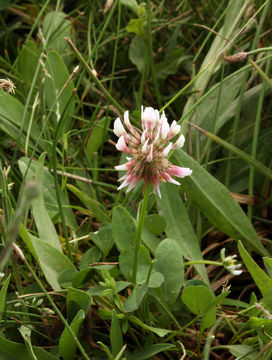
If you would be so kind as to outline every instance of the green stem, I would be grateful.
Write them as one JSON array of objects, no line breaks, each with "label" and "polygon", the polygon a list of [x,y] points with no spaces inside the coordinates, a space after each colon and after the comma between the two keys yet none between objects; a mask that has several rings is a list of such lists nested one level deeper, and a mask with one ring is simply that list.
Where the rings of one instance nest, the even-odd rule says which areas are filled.
[{"label": "green stem", "polygon": [[158,105],[161,109],[162,104],[161,100],[161,96],[159,90],[154,63],[153,58],[153,52],[152,37],[151,18],[151,1],[147,0],[147,23],[148,43],[148,48],[149,58],[152,76],[152,78],[154,86],[154,90],[156,97]]},{"label": "green stem", "polygon": [[135,243],[134,259],[133,266],[133,274],[132,272],[133,283],[136,284],[136,279],[138,260],[138,256],[141,238],[143,226],[147,208],[149,192],[150,188],[150,183],[148,183],[146,187],[143,201],[141,205],[139,218],[137,231]]},{"label": "green stem", "polygon": [[198,264],[214,265],[219,266],[224,266],[222,262],[213,261],[207,260],[197,260],[193,261],[189,261],[184,263],[184,266],[188,266]]},{"label": "green stem", "polygon": [[55,304],[51,297],[36,274],[22,253],[21,257],[24,262],[35,280],[39,286],[56,313],[75,342],[82,355],[85,360],[90,360],[88,356],[83,347],[76,336],[61,312]]}]

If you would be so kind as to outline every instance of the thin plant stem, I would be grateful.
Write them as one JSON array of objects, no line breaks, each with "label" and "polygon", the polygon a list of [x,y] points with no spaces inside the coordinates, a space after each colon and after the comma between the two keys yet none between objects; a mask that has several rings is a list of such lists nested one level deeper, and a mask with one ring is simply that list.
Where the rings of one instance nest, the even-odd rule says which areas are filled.
[{"label": "thin plant stem", "polygon": [[150,183],[148,183],[145,190],[143,202],[142,202],[140,210],[138,225],[137,230],[135,242],[134,260],[133,263],[133,271],[132,275],[133,283],[136,284],[137,267],[138,263],[138,256],[141,238],[142,232],[143,227],[147,209],[149,192],[150,188]]},{"label": "thin plant stem", "polygon": [[22,251],[18,246],[14,244],[14,249],[21,259],[26,265],[31,274],[40,288],[58,316],[71,336],[75,342],[82,355],[85,360],[90,360],[90,359],[76,336],[61,312],[55,304],[53,300],[49,294],[36,274],[26,259]]},{"label": "thin plant stem", "polygon": [[154,63],[153,58],[153,48],[152,41],[151,14],[151,1],[147,0],[147,23],[148,43],[148,48],[149,58],[151,70],[152,77],[154,86],[154,90],[156,97],[158,105],[161,109],[162,104],[161,100],[161,96],[159,90]]},{"label": "thin plant stem", "polygon": [[[258,139],[260,130],[261,118],[262,111],[263,107],[263,103],[265,95],[266,84],[264,81],[260,92],[258,104],[257,109],[256,119],[254,129],[252,147],[251,155],[255,160],[257,153]],[[255,169],[253,165],[250,166],[249,179],[249,184],[248,195],[253,197],[254,193],[254,183]],[[253,210],[253,206],[252,205],[248,205],[248,212],[247,214],[250,221],[252,221]],[[271,62],[269,59],[266,65],[266,74],[269,74]]]}]

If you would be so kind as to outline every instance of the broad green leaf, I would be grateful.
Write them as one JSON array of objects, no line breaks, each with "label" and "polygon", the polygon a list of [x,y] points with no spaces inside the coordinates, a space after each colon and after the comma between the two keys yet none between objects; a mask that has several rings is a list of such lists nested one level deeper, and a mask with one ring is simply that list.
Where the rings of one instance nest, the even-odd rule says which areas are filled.
[{"label": "broad green leaf", "polygon": [[[210,90],[210,94],[198,105],[193,116],[191,120],[195,124],[200,126],[209,131],[213,131],[217,132],[224,125],[226,121],[233,117],[234,112],[237,105],[237,101],[235,99],[239,91],[244,73],[240,73],[224,81],[218,86],[218,84],[214,84],[214,91]],[[197,132],[193,132],[194,136]],[[204,141],[200,141],[200,145],[201,143]]]},{"label": "broad green leaf", "polygon": [[96,217],[99,221],[104,222],[109,222],[110,220],[109,216],[108,215],[104,210],[98,201],[95,200],[90,198],[84,193],[76,187],[70,184],[67,184],[67,188],[85,205],[88,209],[92,211],[94,217]]},{"label": "broad green leaf", "polygon": [[[29,92],[33,79],[34,74],[37,67],[41,65],[39,63],[40,57],[40,53],[35,42],[29,39],[23,46],[16,60],[15,67],[20,74],[21,82],[16,82],[16,89],[20,90],[24,95],[26,99]],[[41,69],[40,68],[36,81],[35,85],[38,85],[38,82],[40,82]]]},{"label": "broad green leaf", "polygon": [[201,329],[205,330],[204,329],[213,325],[216,320],[216,312],[215,307],[210,307],[211,303],[215,300],[215,297],[211,290],[207,286],[203,285],[192,285],[190,286],[185,286],[185,287],[182,293],[182,300],[187,307],[196,315],[201,315],[202,317]]},{"label": "broad green leaf", "polygon": [[[176,241],[181,250],[183,256],[190,260],[203,260],[198,240],[195,234],[184,205],[178,193],[177,189],[174,185],[167,183],[163,183],[160,185],[161,193],[161,199],[157,198],[157,205],[160,216],[163,216],[167,223],[166,232],[168,238]],[[204,265],[195,265],[196,270],[207,283],[209,283],[208,277]]]},{"label": "broad green leaf", "polygon": [[151,275],[148,282],[148,287],[151,288],[157,288],[161,286],[163,284],[164,280],[164,275],[162,273],[152,270]]},{"label": "broad green leaf", "polygon": [[132,312],[138,309],[146,293],[148,288],[146,283],[144,284],[135,286],[132,292],[127,299],[124,304],[124,311],[127,312]]},{"label": "broad green leaf", "polygon": [[[136,277],[137,281],[138,282],[142,283],[143,281],[143,277],[146,281],[151,263],[151,260],[149,252],[143,245],[140,245],[139,249],[138,258],[138,265]],[[132,248],[130,249],[121,251],[119,258],[120,269],[123,274],[127,280],[132,281],[132,270],[134,259],[134,249]]]},{"label": "broad green leaf", "polygon": [[143,360],[153,358],[155,355],[160,353],[164,351],[174,350],[175,348],[176,347],[172,344],[162,343],[157,343],[159,344],[146,345],[140,349],[139,350],[135,350],[132,355],[128,357],[128,360]]},{"label": "broad green leaf", "polygon": [[67,293],[66,303],[67,307],[67,318],[69,322],[74,318],[79,311],[79,310],[83,310],[85,314],[87,314],[90,308],[92,300],[92,298],[88,292],[84,291],[71,287],[69,287]]},{"label": "broad green leaf", "polygon": [[[58,236],[46,209],[45,206],[43,194],[43,191],[41,191],[38,196],[32,202],[32,210],[34,219],[39,233],[39,237],[47,241],[47,243],[61,252],[62,250],[60,242]],[[46,154],[44,152],[40,158],[38,167],[36,167],[35,180],[42,184],[43,183],[44,165],[44,159]]]},{"label": "broad green leaf", "polygon": [[[75,107],[75,99],[73,94],[74,85],[72,79],[66,84],[67,81],[70,75],[60,55],[56,51],[52,50],[47,55],[45,65],[47,70],[50,75],[45,77],[45,97],[46,103],[49,109],[54,105],[53,112],[55,115],[54,117],[57,121],[61,115],[66,111],[66,115],[65,124],[63,129],[63,133],[67,132],[70,128],[73,114]],[[65,88],[61,94],[59,98],[58,96],[65,84]]]},{"label": "broad green leaf", "polygon": [[21,325],[19,328],[19,332],[20,332],[24,340],[26,347],[27,350],[30,358],[30,360],[38,360],[33,350],[31,342],[31,330],[30,328],[25,326],[26,325]]},{"label": "broad green leaf", "polygon": [[[142,233],[142,238],[143,242],[148,249],[149,249],[152,254],[153,255],[154,255],[157,248],[160,243],[160,239],[154,234],[151,232],[145,227],[144,226]],[[165,220],[164,221],[165,223]]]},{"label": "broad green leaf", "polygon": [[[74,340],[68,330],[65,328],[60,338],[59,343],[59,349],[62,356],[64,360],[73,360],[77,346]],[[85,314],[83,310],[80,310],[75,317],[70,325],[71,328],[76,337],[77,337],[80,327],[85,317]]]},{"label": "broad green leaf", "polygon": [[57,51],[60,55],[65,56],[66,62],[70,63],[72,57],[69,51],[69,46],[63,38],[71,36],[71,30],[70,32],[71,22],[66,19],[67,15],[66,13],[53,11],[46,14],[42,22],[44,35],[46,37],[49,35],[48,47]]},{"label": "broad green leaf", "polygon": [[223,347],[227,349],[228,349],[232,355],[236,357],[236,360],[256,360],[258,357],[258,352],[253,346],[247,345],[242,345],[227,345]]},{"label": "broad green leaf", "polygon": [[[129,58],[132,63],[136,66],[139,72],[143,71],[145,66],[147,53],[148,53],[147,49],[147,45],[145,43],[140,37],[136,36],[131,42],[129,48]],[[134,32],[138,29],[139,25],[141,28],[142,24],[141,23],[139,24],[140,19],[133,19],[137,22],[134,26],[135,28]],[[131,24],[130,29],[132,26]]]},{"label": "broad green leaf", "polygon": [[114,244],[113,234],[112,229],[112,227],[110,223],[105,223],[100,226],[100,227],[98,231],[94,233],[90,233],[90,236],[92,240],[95,244],[103,253],[104,257],[106,257],[109,252],[112,248]]},{"label": "broad green leaf", "polygon": [[5,310],[6,304],[6,299],[7,291],[9,284],[11,276],[11,274],[9,274],[9,275],[4,282],[1,288],[0,293],[0,322],[1,322],[3,314]]},{"label": "broad green leaf", "polygon": [[[222,58],[221,56],[226,46],[226,38],[231,39],[233,35],[241,21],[243,15],[251,0],[237,0],[233,1],[229,1],[226,13],[224,19],[224,24],[215,38],[200,68],[199,72],[203,71],[202,75],[196,80],[193,87],[202,93],[205,89],[211,77],[218,69],[222,62]],[[195,96],[191,96],[188,101],[183,112],[187,112],[187,109],[192,105],[195,100]]]},{"label": "broad green leaf", "polygon": [[122,206],[118,206],[114,208],[112,219],[112,228],[114,240],[117,247],[121,251],[125,250],[130,251],[135,242],[136,236],[136,228],[135,221],[125,208],[121,207]]},{"label": "broad green leaf", "polygon": [[165,230],[167,224],[166,223],[165,219],[161,216],[157,214],[151,214],[146,217],[144,223],[145,228],[151,232],[152,233],[158,236],[159,235]]},{"label": "broad green leaf", "polygon": [[[1,89],[0,90],[0,130],[9,135],[14,140],[18,141],[18,135],[22,126],[23,132],[20,140],[20,144],[25,145],[26,136],[28,129],[30,118],[29,112],[26,113],[24,124],[22,124],[22,120],[24,112],[24,106],[13,96]],[[31,131],[29,141],[29,145],[32,149],[38,137],[40,132],[36,124],[32,123]]]},{"label": "broad green leaf", "polygon": [[195,314],[198,315],[202,315],[209,308],[210,304],[215,298],[215,297],[212,291],[207,286],[203,284],[204,285],[192,285],[186,286],[186,284],[182,293],[182,300],[187,307]]},{"label": "broad green leaf", "polygon": [[176,241],[171,239],[166,239],[161,242],[156,251],[155,256],[155,261],[154,268],[160,273],[164,276],[164,281],[161,286],[162,291],[164,298],[166,302],[170,308],[174,305],[182,286],[184,282],[184,266],[183,262],[182,255],[180,248]]},{"label": "broad green leaf", "polygon": [[[30,360],[29,354],[26,348],[25,344],[19,343],[14,342],[4,338],[2,333],[0,339],[0,355],[7,356],[7,358],[5,359],[12,360],[18,360],[18,354],[20,354],[20,360]],[[42,349],[43,348],[36,346],[32,346],[35,355],[38,359],[39,360],[58,360],[59,358]]]},{"label": "broad green leaf", "polygon": [[19,229],[19,233],[21,237],[29,249],[32,254],[35,258],[40,264],[42,270],[48,282],[53,289],[57,291],[61,289],[58,279],[60,274],[66,270],[71,269],[75,269],[73,265],[67,257],[61,252],[51,245],[44,239],[38,238],[31,234],[22,226]]},{"label": "broad green leaf", "polygon": [[77,273],[73,278],[72,281],[72,286],[76,288],[83,288],[87,286],[93,275],[94,274],[94,270],[91,268],[85,268]]},{"label": "broad green leaf", "polygon": [[104,140],[107,133],[109,124],[110,122],[110,118],[105,117],[96,122],[92,129],[89,139],[88,139],[86,151],[89,161],[91,161],[93,157],[93,154],[98,151]]},{"label": "broad green leaf", "polygon": [[201,210],[206,217],[222,231],[234,239],[238,240],[242,239],[245,244],[259,253],[265,255],[268,253],[260,241],[253,226],[237,202],[233,200],[227,188],[211,175],[200,165],[182,150],[177,149],[173,155],[172,158],[177,165],[191,168],[193,171],[191,175],[181,180],[181,186],[188,196]]},{"label": "broad green leaf", "polygon": [[81,258],[79,267],[81,271],[82,270],[88,268],[89,268],[90,265],[99,261],[101,257],[101,253],[99,249],[98,248],[94,246],[89,249],[83,254]]},{"label": "broad green leaf", "polygon": [[119,321],[116,314],[116,312],[113,308],[112,312],[112,316],[110,334],[110,338],[112,353],[112,354],[115,358],[121,350],[123,346],[123,338],[122,331],[120,326]]},{"label": "broad green leaf", "polygon": [[242,259],[244,263],[252,277],[255,283],[264,297],[264,300],[269,306],[272,310],[272,278],[269,277],[255,262],[249,254],[245,249],[243,245],[242,245],[240,241],[238,244],[238,248]]},{"label": "broad green leaf", "polygon": [[[44,190],[43,195],[46,210],[51,219],[55,223],[59,218],[59,212],[58,203],[56,197],[56,193],[54,187],[55,184],[53,175],[46,169],[40,169],[40,178],[39,180],[42,184]],[[30,164],[29,169],[28,166],[31,159],[26,157],[22,157],[18,160],[19,168],[23,176],[25,176],[27,169],[28,169],[26,180],[26,181],[32,179],[36,175],[37,169],[40,165],[38,162],[32,160]],[[66,223],[66,225],[75,230],[78,226],[75,219],[73,212],[63,192],[60,189],[60,196]]]}]

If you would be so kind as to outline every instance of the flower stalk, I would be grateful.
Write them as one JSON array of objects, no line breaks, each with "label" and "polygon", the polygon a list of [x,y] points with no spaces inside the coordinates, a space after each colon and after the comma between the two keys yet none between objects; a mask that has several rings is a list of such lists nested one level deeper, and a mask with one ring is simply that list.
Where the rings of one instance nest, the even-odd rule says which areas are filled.
[{"label": "flower stalk", "polygon": [[136,284],[138,260],[139,251],[141,239],[142,232],[146,215],[148,202],[148,198],[150,190],[150,184],[148,183],[145,190],[144,197],[144,198],[141,205],[139,213],[139,217],[137,230],[135,242],[134,257],[133,266],[133,270],[132,275],[133,283]]}]

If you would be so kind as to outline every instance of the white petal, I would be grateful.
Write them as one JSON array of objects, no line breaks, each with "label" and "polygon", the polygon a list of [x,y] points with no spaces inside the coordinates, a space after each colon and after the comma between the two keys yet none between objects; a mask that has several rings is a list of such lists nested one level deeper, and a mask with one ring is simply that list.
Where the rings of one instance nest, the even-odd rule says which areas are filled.
[{"label": "white petal", "polygon": [[129,120],[129,112],[127,109],[124,114],[124,124],[125,122],[126,126],[130,126],[131,124]]},{"label": "white petal", "polygon": [[157,184],[156,189],[157,192],[160,199],[161,199],[161,194],[159,186],[159,184]]},{"label": "white petal", "polygon": [[115,169],[119,171],[128,170],[129,166],[127,165],[130,163],[126,163],[121,165],[115,166]]},{"label": "white petal", "polygon": [[164,141],[167,137],[169,132],[169,125],[167,121],[165,122],[161,125],[161,137]]},{"label": "white petal", "polygon": [[183,147],[185,140],[185,138],[183,134],[178,138],[178,139],[175,144],[175,148],[179,148]]},{"label": "white petal", "polygon": [[120,190],[125,187],[128,186],[129,182],[127,179],[118,187],[117,191],[118,190]]},{"label": "white petal", "polygon": [[147,153],[147,147],[149,139],[147,139],[142,148],[142,152],[145,153]]},{"label": "white petal", "polygon": [[175,180],[171,177],[170,176],[168,180],[167,178],[167,181],[174,184],[179,186],[181,184],[179,182]]},{"label": "white petal", "polygon": [[174,145],[170,142],[167,147],[163,150],[163,153],[162,153],[164,157],[167,157],[169,153],[172,148],[172,145]]},{"label": "white petal", "polygon": [[125,134],[126,134],[126,132],[121,121],[119,117],[114,121],[114,131],[115,135],[119,137]]},{"label": "white petal", "polygon": [[181,126],[180,125],[176,125],[172,130],[172,132],[173,136],[177,135],[180,131],[181,130]]},{"label": "white petal", "polygon": [[168,123],[164,110],[161,116],[160,121],[161,124]]},{"label": "white petal", "polygon": [[123,151],[127,148],[126,143],[124,137],[125,136],[121,136],[118,140],[117,144],[116,145],[117,150],[122,151]]},{"label": "white petal", "polygon": [[147,162],[151,162],[153,158],[153,143],[152,145],[151,143],[150,150],[149,154],[147,158]]}]

